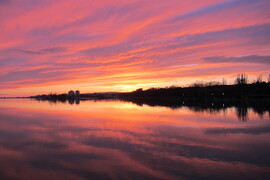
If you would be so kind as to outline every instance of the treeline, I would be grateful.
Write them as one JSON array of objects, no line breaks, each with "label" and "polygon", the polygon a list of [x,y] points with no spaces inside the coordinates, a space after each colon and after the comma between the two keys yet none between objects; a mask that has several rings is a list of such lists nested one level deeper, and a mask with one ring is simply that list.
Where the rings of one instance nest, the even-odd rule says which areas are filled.
[{"label": "treeline", "polygon": [[183,99],[198,98],[235,98],[239,99],[246,98],[270,98],[270,78],[268,78],[268,82],[263,81],[261,76],[258,76],[257,80],[251,83],[248,83],[248,76],[245,74],[238,74],[235,80],[235,84],[231,85],[227,85],[226,81],[224,80],[221,82],[207,82],[209,83],[198,82],[194,83],[188,87],[175,87],[175,86],[163,88],[152,88],[145,90],[141,88],[135,91],[127,93],[122,93],[119,98],[137,98],[142,97],[146,98],[161,97],[179,97]]},{"label": "treeline", "polygon": [[45,94],[33,96],[30,96],[30,98],[33,98],[39,100],[48,100],[53,102],[60,101],[65,102],[70,99],[74,99],[74,97],[70,97],[66,94],[61,94],[51,93],[49,94]]},{"label": "treeline", "polygon": [[64,102],[68,101],[71,102],[74,100],[80,100],[95,99],[93,100],[102,99],[116,99],[118,98],[120,93],[97,93],[81,94],[78,96],[74,95],[62,94],[51,93],[49,94],[44,94],[40,95],[30,96],[30,98],[33,98],[39,100],[47,100],[53,102]]},{"label": "treeline", "polygon": [[78,96],[71,96],[67,94],[55,94],[51,93],[47,95],[46,94],[34,96],[29,97],[41,100],[62,101],[66,101],[72,99],[79,99],[83,100],[88,99],[118,99],[151,98],[158,98],[167,97],[161,101],[165,101],[168,97],[185,99],[198,98],[207,98],[205,99],[214,98],[223,99],[234,98],[238,99],[257,98],[261,98],[270,99],[270,74],[267,82],[263,80],[262,76],[258,76],[256,80],[251,83],[248,83],[248,76],[245,74],[239,74],[235,79],[235,83],[231,85],[227,85],[227,81],[223,79],[222,82],[196,82],[192,84],[188,87],[178,87],[174,86],[162,88],[152,88],[145,90],[141,88],[136,90],[136,91],[124,93],[99,93],[81,94]]}]

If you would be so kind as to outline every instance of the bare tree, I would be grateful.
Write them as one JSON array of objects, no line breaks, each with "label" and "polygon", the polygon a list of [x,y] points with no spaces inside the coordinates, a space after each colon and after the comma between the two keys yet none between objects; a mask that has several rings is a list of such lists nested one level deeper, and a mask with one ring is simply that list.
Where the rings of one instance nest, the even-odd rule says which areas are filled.
[{"label": "bare tree", "polygon": [[260,74],[257,78],[256,83],[258,84],[263,82],[262,74],[261,76]]},{"label": "bare tree", "polygon": [[196,82],[191,84],[190,87],[204,87],[205,85],[203,81],[196,81]]},{"label": "bare tree", "polygon": [[227,82],[225,78],[223,78],[222,81],[222,85],[227,85]]},{"label": "bare tree", "polygon": [[220,85],[220,82],[216,81],[208,81],[210,82],[206,82],[205,85],[206,86],[215,86]]},{"label": "bare tree", "polygon": [[235,83],[238,85],[247,84],[248,82],[248,76],[245,74],[238,74],[235,80]]}]

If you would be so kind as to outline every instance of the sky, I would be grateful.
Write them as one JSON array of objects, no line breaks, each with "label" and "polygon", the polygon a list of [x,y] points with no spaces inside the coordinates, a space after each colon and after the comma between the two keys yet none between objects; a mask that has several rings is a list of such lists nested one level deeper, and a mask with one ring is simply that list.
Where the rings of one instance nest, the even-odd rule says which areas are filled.
[{"label": "sky", "polygon": [[261,75],[266,81],[270,70],[270,0],[144,0],[37,0],[0,0],[0,96],[24,96],[47,93],[66,93],[69,89],[79,90],[83,93],[100,92],[132,91],[138,88],[162,87],[175,85],[180,86],[186,86],[196,81],[221,81],[224,77],[228,83],[233,83],[237,73],[247,73],[250,81]]}]

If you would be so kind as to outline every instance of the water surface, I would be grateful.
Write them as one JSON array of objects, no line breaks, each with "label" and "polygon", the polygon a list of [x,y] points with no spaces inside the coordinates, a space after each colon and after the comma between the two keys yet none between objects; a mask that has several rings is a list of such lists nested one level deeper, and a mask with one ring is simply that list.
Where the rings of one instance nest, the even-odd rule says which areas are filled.
[{"label": "water surface", "polygon": [[158,106],[152,107],[145,105],[139,106],[130,102],[112,101],[81,101],[77,103],[61,103],[43,102],[27,99],[9,99],[0,101],[0,179],[53,179],[57,180],[68,179],[181,179],[270,179],[270,124],[269,111],[258,113],[252,109],[245,109],[247,116],[243,122],[239,116],[239,109],[232,107],[223,109],[219,111],[203,110],[198,111],[188,107],[172,108]]}]

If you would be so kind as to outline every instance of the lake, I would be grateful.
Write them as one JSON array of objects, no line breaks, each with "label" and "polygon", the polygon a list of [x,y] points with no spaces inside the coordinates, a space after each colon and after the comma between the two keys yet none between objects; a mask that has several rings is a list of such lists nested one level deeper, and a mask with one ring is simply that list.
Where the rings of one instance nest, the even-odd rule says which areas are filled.
[{"label": "lake", "polygon": [[269,111],[258,112],[250,107],[245,110],[245,118],[239,117],[239,108],[233,107],[227,107],[220,110],[208,109],[196,109],[185,106],[178,108],[174,108],[159,106],[138,105],[134,103],[116,100],[88,101],[57,103],[45,101],[38,101],[31,99],[0,99],[0,179],[37,179],[42,180],[81,179],[140,179],[199,180],[208,179],[212,180],[223,179],[270,179],[270,120]]}]

